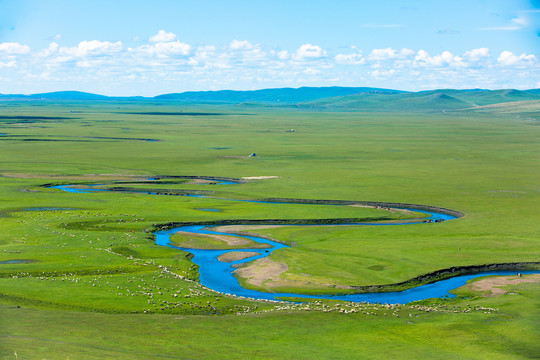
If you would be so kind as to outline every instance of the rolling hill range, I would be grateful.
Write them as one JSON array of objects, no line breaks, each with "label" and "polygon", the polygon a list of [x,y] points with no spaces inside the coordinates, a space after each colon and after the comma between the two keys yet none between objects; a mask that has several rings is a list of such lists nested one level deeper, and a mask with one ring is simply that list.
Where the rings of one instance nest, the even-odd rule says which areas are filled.
[{"label": "rolling hill range", "polygon": [[374,110],[454,110],[469,109],[482,106],[504,103],[523,101],[540,101],[540,96],[531,91],[522,91],[510,89],[511,90],[439,90],[393,94],[357,94],[316,100],[302,103],[302,107],[335,109]]},{"label": "rolling hill range", "polygon": [[248,106],[259,105],[274,107],[293,107],[303,109],[310,109],[342,111],[401,111],[405,110],[420,111],[450,111],[470,109],[476,109],[484,111],[501,111],[502,107],[488,107],[497,104],[516,103],[512,106],[513,112],[519,112],[523,106],[523,102],[533,102],[527,104],[526,109],[536,108],[534,102],[540,101],[540,89],[521,90],[509,89],[498,90],[470,89],[465,90],[445,89],[415,92],[408,92],[397,90],[367,87],[303,87],[299,88],[280,88],[245,91],[224,90],[220,91],[195,91],[159,95],[154,97],[113,97],[77,91],[65,91],[35,94],[31,95],[0,95],[0,100],[9,100],[14,101],[25,100],[74,101],[147,101],[171,102],[183,104],[215,104]]},{"label": "rolling hill range", "polygon": [[297,103],[330,97],[345,96],[355,94],[391,94],[404,93],[404,91],[366,87],[303,87],[299,88],[283,88],[267,89],[247,91],[235,91],[231,90],[213,91],[189,92],[166,94],[157,96],[153,99],[198,102],[211,102],[234,103],[254,102],[261,103]]}]

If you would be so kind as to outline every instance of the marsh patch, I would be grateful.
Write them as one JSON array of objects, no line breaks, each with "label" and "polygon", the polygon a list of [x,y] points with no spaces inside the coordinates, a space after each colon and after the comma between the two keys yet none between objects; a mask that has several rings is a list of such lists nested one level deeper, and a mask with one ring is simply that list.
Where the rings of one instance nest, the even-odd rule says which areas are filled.
[{"label": "marsh patch", "polygon": [[36,260],[22,259],[12,259],[14,260],[10,260],[0,261],[0,264],[25,264],[32,263],[36,262]]},{"label": "marsh patch", "polygon": [[1,115],[0,120],[9,120],[5,123],[10,124],[25,124],[38,122],[59,121],[66,120],[79,119],[74,117],[61,117],[39,116],[13,116]]},{"label": "marsh patch", "polygon": [[87,136],[83,136],[83,138],[94,139],[111,140],[115,140],[134,141],[140,141],[153,142],[162,141],[158,139],[146,138],[134,138],[114,137],[101,137],[97,136],[91,137]]}]

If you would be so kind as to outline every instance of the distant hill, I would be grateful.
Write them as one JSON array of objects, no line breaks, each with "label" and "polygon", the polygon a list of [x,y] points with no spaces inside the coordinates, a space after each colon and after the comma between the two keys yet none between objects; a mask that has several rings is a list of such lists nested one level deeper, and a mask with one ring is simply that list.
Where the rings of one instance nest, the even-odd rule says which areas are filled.
[{"label": "distant hill", "polygon": [[301,103],[301,107],[337,109],[342,108],[361,110],[438,110],[436,111],[464,109],[493,104],[518,101],[523,101],[540,100],[540,95],[523,91],[515,90],[461,90],[446,89],[426,91],[390,94],[371,94],[367,93],[320,99]]},{"label": "distant hill", "polygon": [[109,97],[102,95],[94,94],[85,92],[73,91],[60,91],[56,92],[42,93],[30,95],[31,98],[36,99],[44,99],[59,100],[63,99],[76,100],[105,100],[109,98]]},{"label": "distant hill", "polygon": [[313,109],[343,110],[360,111],[389,111],[400,110],[433,111],[471,109],[496,104],[501,104],[509,102],[523,102],[540,100],[540,89],[520,90],[508,89],[496,90],[474,89],[443,89],[415,92],[410,92],[388,89],[365,87],[303,87],[299,88],[280,88],[245,91],[226,90],[218,91],[201,91],[165,94],[154,97],[110,97],[102,95],[76,91],[64,91],[34,94],[30,95],[0,95],[0,100],[42,100],[65,101],[154,101],[173,102],[199,104],[222,104],[250,106],[291,107]]},{"label": "distant hill", "polygon": [[48,100],[105,100],[110,98],[103,95],[94,94],[85,92],[73,91],[59,91],[57,92],[53,92],[33,94],[29,95],[13,94],[0,94],[0,98],[4,99],[25,100],[37,100],[41,99]]},{"label": "distant hill", "polygon": [[175,93],[156,96],[154,99],[159,100],[169,100],[193,102],[232,103],[244,103],[248,102],[289,104],[319,99],[328,97],[343,96],[354,94],[363,93],[391,94],[400,93],[404,91],[366,87],[302,87],[300,88],[280,88],[245,91],[224,90],[220,91],[206,91]]}]

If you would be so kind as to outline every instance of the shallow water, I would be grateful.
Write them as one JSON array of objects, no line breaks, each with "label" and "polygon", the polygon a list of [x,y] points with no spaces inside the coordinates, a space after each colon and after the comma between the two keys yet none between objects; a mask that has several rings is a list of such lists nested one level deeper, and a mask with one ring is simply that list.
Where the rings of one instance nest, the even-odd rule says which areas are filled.
[{"label": "shallow water", "polygon": [[0,261],[0,264],[25,264],[35,262],[32,260],[8,260],[4,261]]}]

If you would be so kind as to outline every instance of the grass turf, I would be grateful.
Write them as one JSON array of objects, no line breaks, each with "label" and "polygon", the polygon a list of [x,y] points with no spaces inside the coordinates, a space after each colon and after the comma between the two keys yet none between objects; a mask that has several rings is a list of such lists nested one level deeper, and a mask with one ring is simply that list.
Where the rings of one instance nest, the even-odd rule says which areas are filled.
[{"label": "grass turf", "polygon": [[[408,353],[405,357],[472,358],[521,358],[534,355],[535,345],[529,339],[538,333],[536,303],[530,295],[475,300],[478,304],[502,306],[504,315],[455,313],[421,316],[415,324],[353,314],[296,311],[241,316],[201,317],[187,314],[228,314],[275,308],[272,304],[222,297],[196,286],[197,270],[189,260],[189,254],[155,246],[146,230],[157,224],[175,221],[209,221],[221,219],[379,217],[389,213],[382,210],[333,206],[259,204],[214,199],[119,193],[71,194],[39,186],[48,183],[109,183],[114,180],[135,181],[154,175],[202,175],[240,178],[244,176],[280,176],[236,185],[160,184],[165,189],[207,190],[213,196],[236,199],[291,198],[384,201],[433,205],[462,211],[464,218],[439,224],[351,228],[283,228],[260,231],[297,247],[276,252],[271,259],[286,262],[290,269],[282,277],[313,282],[349,285],[392,283],[447,266],[537,260],[539,229],[537,180],[540,176],[539,127],[531,121],[506,114],[461,113],[343,113],[294,111],[275,109],[207,106],[184,110],[217,114],[202,116],[159,116],[150,112],[174,112],[174,108],[160,103],[149,105],[125,102],[43,103],[2,103],[0,154],[1,169],[0,186],[0,261],[22,261],[0,264],[3,337],[4,358],[12,358],[15,351],[22,357],[117,357],[209,357],[284,357],[288,355],[348,358],[352,355],[376,356]],[[40,333],[39,323],[52,330],[50,335]],[[129,185],[141,188],[154,188],[153,184]],[[532,284],[524,294],[536,294]],[[140,356],[132,348],[142,343]],[[213,213],[199,209],[220,209]],[[179,337],[188,341],[174,344]]]}]

